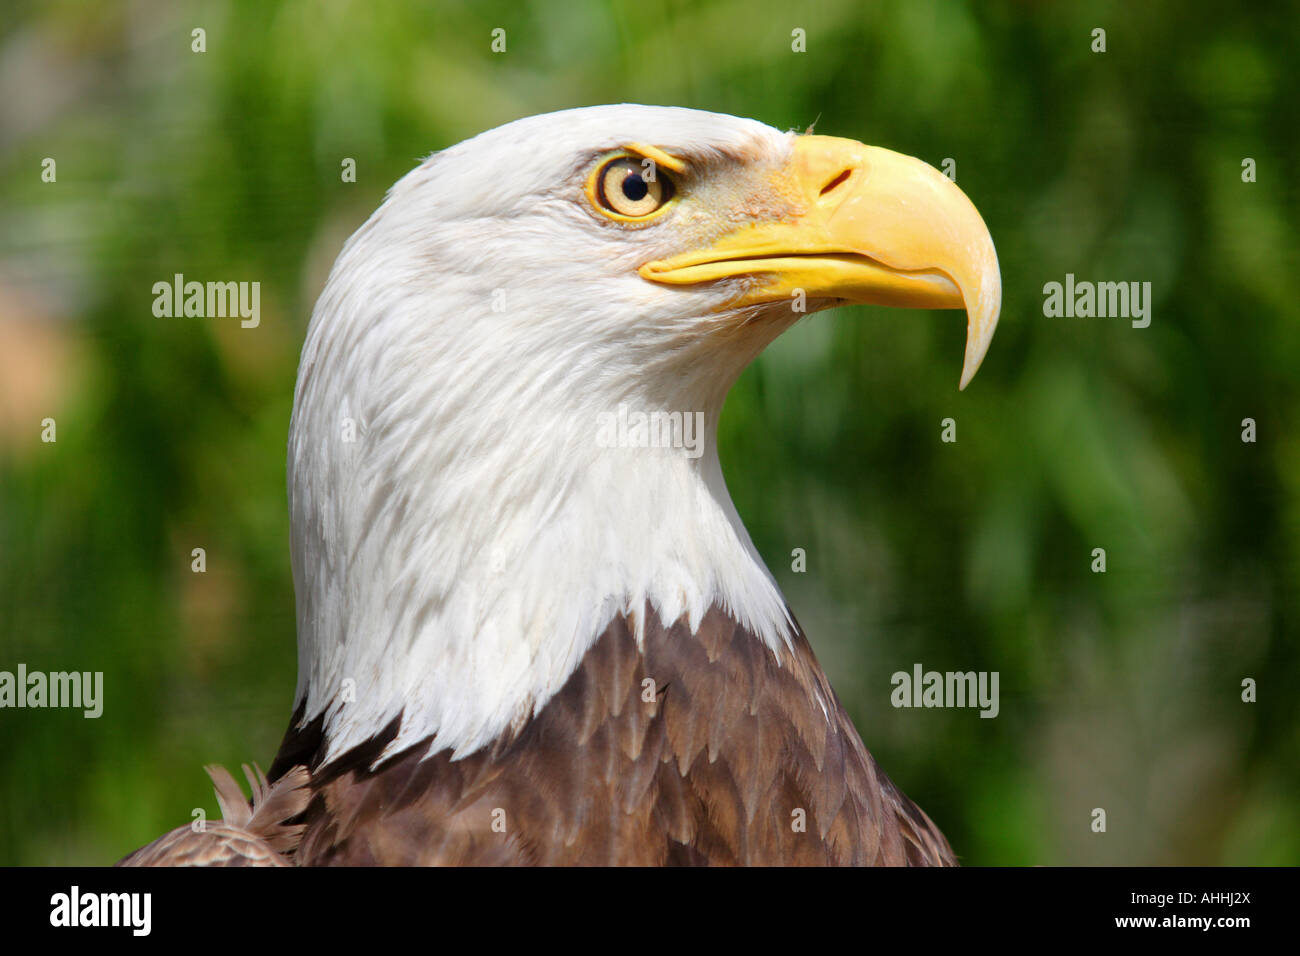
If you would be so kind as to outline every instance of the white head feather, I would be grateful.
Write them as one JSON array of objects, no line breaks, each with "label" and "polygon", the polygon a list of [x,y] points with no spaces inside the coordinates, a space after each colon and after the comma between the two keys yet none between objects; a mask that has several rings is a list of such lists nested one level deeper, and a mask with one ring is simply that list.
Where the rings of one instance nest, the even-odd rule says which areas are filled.
[{"label": "white head feather", "polygon": [[[710,605],[719,604],[772,648],[789,639],[792,627],[782,596],[749,539],[726,491],[713,439],[725,395],[743,368],[795,318],[788,306],[716,313],[736,289],[665,287],[640,278],[638,265],[675,254],[738,222],[747,189],[787,160],[794,137],[755,122],[683,109],[620,105],[536,116],[493,130],[430,157],[394,186],[383,204],[344,246],[314,312],[300,363],[288,458],[300,668],[297,695],[309,720],[323,713],[330,758],[364,741],[401,715],[400,729],[388,754],[433,737],[431,752],[472,753],[536,712],[558,691],[614,615],[640,615],[647,601],[666,623],[684,618],[694,628]],[[685,204],[642,229],[604,221],[587,205],[582,186],[601,155],[638,141],[688,157],[717,202]],[[638,411],[703,412],[704,454],[691,458],[682,448],[601,448],[597,422],[621,404]]]}]

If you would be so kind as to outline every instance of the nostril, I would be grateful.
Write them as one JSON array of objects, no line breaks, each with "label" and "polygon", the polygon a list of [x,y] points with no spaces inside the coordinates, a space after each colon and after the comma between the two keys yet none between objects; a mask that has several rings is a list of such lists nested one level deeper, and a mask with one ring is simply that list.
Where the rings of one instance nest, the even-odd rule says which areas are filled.
[{"label": "nostril", "polygon": [[848,180],[852,173],[852,169],[845,169],[825,184],[820,191],[820,196],[825,196],[834,190],[843,183]]}]

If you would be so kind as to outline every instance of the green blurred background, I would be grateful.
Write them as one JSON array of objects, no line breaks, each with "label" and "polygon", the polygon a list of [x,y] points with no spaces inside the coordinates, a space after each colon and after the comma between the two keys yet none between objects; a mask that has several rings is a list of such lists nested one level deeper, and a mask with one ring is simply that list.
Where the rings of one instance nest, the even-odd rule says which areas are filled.
[{"label": "green blurred background", "polygon": [[[697,107],[855,138],[956,167],[956,179],[981,211],[998,245],[1004,284],[1003,320],[983,369],[967,393],[956,391],[965,324],[957,315],[860,308],[810,317],[770,348],[733,390],[719,439],[733,497],[870,747],[890,774],[940,825],[967,864],[1252,864],[1300,862],[1300,591],[1300,368],[1297,5],[869,2],[674,3],[26,2],[9,0],[0,40],[0,669],[103,670],[106,711],[97,721],[73,711],[0,710],[0,863],[108,863],[215,803],[202,764],[271,759],[288,718],[296,673],[283,460],[297,356],[312,303],[339,248],[398,178],[427,153],[525,114],[621,100]],[[151,285],[174,275],[261,281],[261,327],[243,331],[236,320],[154,318]],[[927,669],[999,671],[1002,713],[891,708],[889,675],[920,661]],[[1152,282],[1153,322],[1139,331],[1123,320],[1044,318],[1042,286],[1070,272],[1082,279]],[[207,549],[207,573],[191,574],[191,548]],[[958,442],[938,440],[944,417],[957,419]],[[1090,831],[1092,808],[1107,809],[1108,832]],[[807,549],[807,573],[791,572],[791,549]],[[340,182],[342,158],[356,159],[357,183]],[[1245,677],[1258,680],[1259,702],[1241,702]],[[1089,570],[1095,547],[1107,549],[1107,573]],[[57,443],[40,442],[45,417],[57,419]],[[489,51],[494,27],[506,29],[507,52]],[[57,160],[57,183],[41,182],[43,158]],[[792,29],[806,30],[807,53],[791,52]],[[1258,182],[1242,183],[1243,158],[1256,160]],[[206,53],[191,52],[193,28],[206,29]],[[1257,421],[1258,442],[1240,440],[1245,417]],[[1106,29],[1107,52],[1091,52],[1096,27]]]}]

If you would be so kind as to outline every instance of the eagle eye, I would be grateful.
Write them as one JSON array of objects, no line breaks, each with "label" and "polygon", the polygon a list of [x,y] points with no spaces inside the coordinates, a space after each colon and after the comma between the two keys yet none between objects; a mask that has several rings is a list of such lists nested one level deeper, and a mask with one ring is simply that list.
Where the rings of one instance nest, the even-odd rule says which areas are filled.
[{"label": "eagle eye", "polygon": [[674,191],[671,179],[650,160],[624,155],[605,162],[596,172],[591,192],[596,203],[604,212],[613,214],[612,218],[627,220],[643,219],[660,210],[672,197]]}]

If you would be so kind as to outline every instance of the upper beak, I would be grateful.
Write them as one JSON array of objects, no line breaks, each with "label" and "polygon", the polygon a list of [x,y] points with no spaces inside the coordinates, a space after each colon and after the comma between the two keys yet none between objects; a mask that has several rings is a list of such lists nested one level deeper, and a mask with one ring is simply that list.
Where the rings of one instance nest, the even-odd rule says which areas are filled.
[{"label": "upper beak", "polygon": [[979,368],[996,328],[1001,298],[1000,276],[994,244],[979,213],[961,190],[938,170],[915,158],[841,138],[821,136],[799,136],[789,164],[779,172],[774,188],[797,197],[795,216],[747,225],[704,248],[644,264],[639,273],[646,279],[665,284],[692,284],[742,276],[760,278],[730,306],[787,300],[800,289],[810,298],[826,298],[882,305],[925,308],[965,308],[968,315],[967,339],[960,387],[964,389]]}]

